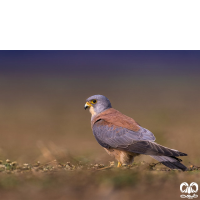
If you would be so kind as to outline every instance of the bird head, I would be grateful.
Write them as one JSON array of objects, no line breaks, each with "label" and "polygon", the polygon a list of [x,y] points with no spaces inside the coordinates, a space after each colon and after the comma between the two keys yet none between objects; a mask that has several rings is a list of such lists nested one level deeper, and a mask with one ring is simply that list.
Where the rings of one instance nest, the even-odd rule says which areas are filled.
[{"label": "bird head", "polygon": [[106,110],[107,109],[112,107],[110,102],[109,99],[102,95],[94,95],[90,97],[86,100],[86,102],[84,107],[85,109],[89,108],[90,110],[90,114],[91,112],[92,117]]}]

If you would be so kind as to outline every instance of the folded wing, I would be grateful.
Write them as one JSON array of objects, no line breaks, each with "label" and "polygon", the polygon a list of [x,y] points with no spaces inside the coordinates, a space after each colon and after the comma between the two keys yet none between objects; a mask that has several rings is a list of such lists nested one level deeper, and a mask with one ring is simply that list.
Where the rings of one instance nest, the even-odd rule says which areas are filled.
[{"label": "folded wing", "polygon": [[96,139],[100,145],[106,148],[114,148],[140,154],[152,155],[156,155],[158,156],[162,155],[167,156],[186,156],[187,154],[165,147],[154,142],[155,138],[153,134],[148,130],[140,126],[139,125],[139,130],[135,131],[122,127],[119,127],[111,123],[106,121],[103,119],[99,119],[94,123],[93,124],[93,133]]}]

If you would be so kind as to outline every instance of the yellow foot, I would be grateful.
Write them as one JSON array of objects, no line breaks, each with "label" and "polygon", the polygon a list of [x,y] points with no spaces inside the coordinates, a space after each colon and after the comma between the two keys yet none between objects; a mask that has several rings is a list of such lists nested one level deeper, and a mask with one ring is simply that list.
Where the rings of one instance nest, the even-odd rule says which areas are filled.
[{"label": "yellow foot", "polygon": [[122,165],[119,161],[117,167],[122,167]]}]

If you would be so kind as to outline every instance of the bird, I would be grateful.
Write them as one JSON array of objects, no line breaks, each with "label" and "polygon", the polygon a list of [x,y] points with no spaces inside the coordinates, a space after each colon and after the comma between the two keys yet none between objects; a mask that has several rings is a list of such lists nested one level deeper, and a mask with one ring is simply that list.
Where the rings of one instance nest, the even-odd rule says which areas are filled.
[{"label": "bird", "polygon": [[102,95],[93,95],[86,99],[85,107],[85,111],[88,107],[91,114],[91,126],[93,134],[97,141],[106,151],[109,155],[115,158],[118,162],[117,167],[121,167],[124,165],[131,165],[133,162],[135,157],[142,154],[151,156],[153,158],[169,168],[174,169],[179,169],[183,171],[187,171],[187,167],[182,164],[179,156],[186,156],[188,155],[177,150],[168,148],[159,144],[155,142],[156,139],[153,133],[139,125],[134,119],[123,114],[116,109],[112,108],[111,103],[108,98]]}]

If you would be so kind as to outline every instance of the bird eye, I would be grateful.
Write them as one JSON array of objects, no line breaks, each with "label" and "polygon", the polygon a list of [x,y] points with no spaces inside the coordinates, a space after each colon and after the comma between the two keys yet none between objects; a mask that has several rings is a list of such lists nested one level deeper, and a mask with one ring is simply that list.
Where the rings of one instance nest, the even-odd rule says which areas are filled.
[{"label": "bird eye", "polygon": [[97,101],[96,100],[92,100],[92,102],[94,105]]}]

